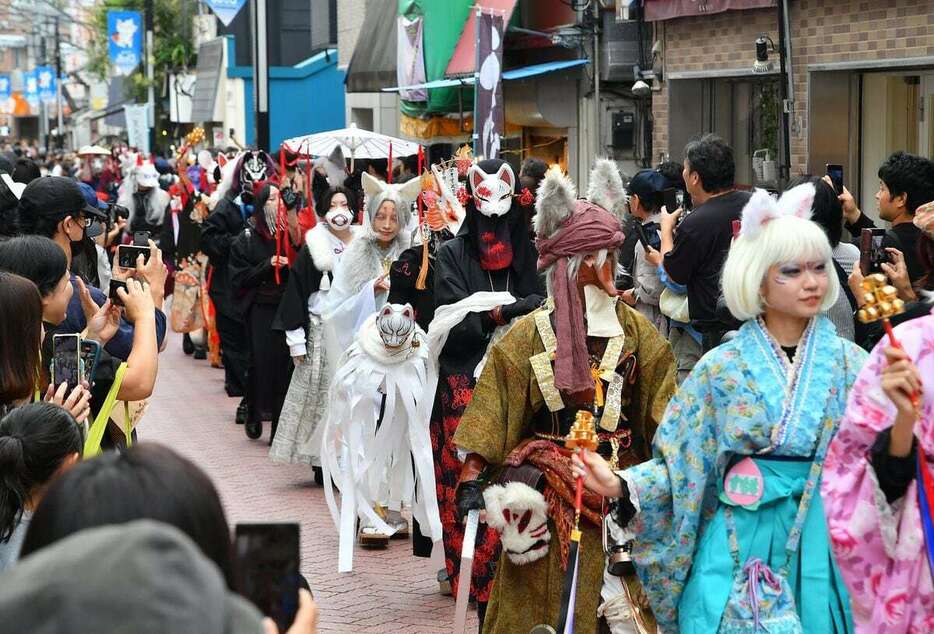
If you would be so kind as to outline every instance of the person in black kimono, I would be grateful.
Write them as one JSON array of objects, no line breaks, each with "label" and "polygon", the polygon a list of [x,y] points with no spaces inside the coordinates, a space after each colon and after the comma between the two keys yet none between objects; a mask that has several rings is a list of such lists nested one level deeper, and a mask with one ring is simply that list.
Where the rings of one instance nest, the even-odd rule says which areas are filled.
[{"label": "person in black kimono", "polygon": [[[276,175],[275,165],[264,152],[252,152],[246,151],[236,158],[212,196],[216,203],[212,211],[204,223],[201,238],[201,249],[208,257],[212,269],[209,273],[209,295],[215,307],[217,329],[221,342],[221,356],[225,374],[225,390],[230,397],[244,396],[246,389],[246,377],[249,347],[243,320],[235,308],[230,289],[228,267],[231,244],[243,229],[253,210],[253,185]],[[248,406],[245,398],[238,407],[236,421],[241,424],[247,420]]]},{"label": "person in black kimono", "polygon": [[289,464],[311,464],[316,483],[322,484],[320,436],[315,433],[322,425],[327,414],[329,369],[324,348],[322,313],[333,279],[335,269],[347,247],[362,230],[361,225],[352,225],[355,214],[353,193],[341,185],[328,189],[316,207],[318,223],[305,234],[305,244],[300,248],[291,268],[285,292],[271,328],[283,332],[295,367],[282,410],[276,436],[269,454],[274,461]]},{"label": "person in black kimono", "polygon": [[246,324],[250,354],[250,363],[247,375],[247,400],[249,407],[245,429],[248,437],[256,440],[262,433],[262,421],[267,420],[272,422],[270,445],[274,436],[291,377],[292,363],[283,332],[271,328],[286,287],[289,270],[289,259],[282,248],[281,237],[289,235],[284,210],[280,208],[279,188],[267,183],[256,193],[253,213],[247,226],[233,242],[230,249],[229,270],[232,296]]},{"label": "person in black kimono", "polygon": [[[434,289],[436,307],[453,304],[478,292],[510,292],[516,303],[498,306],[487,312],[471,312],[450,333],[439,359],[439,379],[430,428],[434,453],[439,508],[444,532],[444,543],[447,574],[456,595],[463,527],[457,516],[456,493],[462,466],[452,439],[475,386],[475,373],[497,328],[539,307],[545,296],[544,284],[536,269],[537,255],[529,237],[527,217],[516,201],[516,179],[510,165],[500,160],[485,160],[471,167],[468,173],[468,185],[471,196],[466,205],[466,218],[456,237],[442,245],[437,253]],[[489,596],[499,552],[498,536],[493,529],[482,526],[477,535],[471,595],[476,599],[481,618]]]},{"label": "person in black kimono", "polygon": [[[390,267],[390,287],[388,303],[402,305],[409,304],[414,308],[416,322],[426,333],[435,313],[434,285],[437,253],[443,244],[455,236],[463,219],[464,209],[458,206],[456,210],[449,208],[446,200],[435,202],[438,196],[434,196],[428,204],[419,230],[422,243],[404,251]],[[413,518],[412,542],[413,554],[417,557],[429,558],[434,544],[430,538],[422,534],[419,523]]]}]

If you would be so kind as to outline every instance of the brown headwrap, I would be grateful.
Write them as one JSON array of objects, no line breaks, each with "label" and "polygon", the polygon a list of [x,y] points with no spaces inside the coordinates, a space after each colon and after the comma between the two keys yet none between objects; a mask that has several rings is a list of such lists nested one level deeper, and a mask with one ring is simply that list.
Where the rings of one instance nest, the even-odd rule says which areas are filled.
[{"label": "brown headwrap", "polygon": [[568,278],[568,259],[576,255],[592,253],[604,249],[615,249],[623,242],[624,238],[619,219],[611,213],[585,200],[577,200],[573,213],[562,223],[561,228],[550,237],[536,239],[536,245],[539,254],[538,269],[542,270],[556,263],[552,278],[552,285],[556,319],[555,330],[557,345],[555,364],[555,385],[558,389],[574,393],[593,388],[593,381],[589,367],[583,309],[576,281]]}]

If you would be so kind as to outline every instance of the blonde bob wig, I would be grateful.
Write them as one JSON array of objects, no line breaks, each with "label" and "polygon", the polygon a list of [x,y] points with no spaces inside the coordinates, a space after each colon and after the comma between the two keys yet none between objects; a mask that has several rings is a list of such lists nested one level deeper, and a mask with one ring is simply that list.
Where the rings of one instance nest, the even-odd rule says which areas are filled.
[{"label": "blonde bob wig", "polygon": [[820,310],[825,312],[836,303],[840,290],[839,280],[834,270],[831,246],[822,228],[812,221],[793,215],[785,215],[768,221],[756,235],[741,235],[732,243],[722,274],[721,283],[725,301],[731,313],[738,319],[744,321],[756,318],[765,311],[763,289],[768,271],[772,266],[784,264],[823,261],[826,265],[828,285]]}]

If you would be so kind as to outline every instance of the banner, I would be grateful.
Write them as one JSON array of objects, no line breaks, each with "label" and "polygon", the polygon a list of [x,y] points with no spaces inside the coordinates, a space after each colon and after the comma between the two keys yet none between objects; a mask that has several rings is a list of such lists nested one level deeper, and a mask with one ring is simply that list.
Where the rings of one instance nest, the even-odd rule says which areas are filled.
[{"label": "banner", "polygon": [[109,59],[116,75],[129,75],[142,61],[142,38],[143,34],[141,13],[134,11],[108,11],[107,15],[108,31],[108,43]]},{"label": "banner", "polygon": [[[419,17],[410,20],[400,15],[397,19],[397,82],[399,86],[413,86],[426,82],[426,75],[423,51],[423,18]],[[399,94],[402,99],[415,102],[424,102],[428,100],[428,91],[424,88],[409,90],[400,90]]]},{"label": "banner", "polygon": [[149,140],[148,107],[145,103],[141,105],[123,105],[124,110],[128,140],[128,145],[132,147],[136,147],[142,154],[147,155],[150,153]]},{"label": "banner", "polygon": [[11,95],[11,80],[9,74],[0,74],[0,102],[4,102],[10,99]]},{"label": "banner", "polygon": [[38,108],[39,102],[38,80],[36,70],[25,72],[23,77],[25,88],[24,92],[26,100],[34,112]]},{"label": "banner", "polygon": [[35,69],[39,99],[43,102],[48,103],[56,101],[57,91],[55,74],[53,68],[48,66],[40,66]]},{"label": "banner", "polygon": [[245,4],[246,0],[204,0],[208,6],[225,27],[229,26]]},{"label": "banner", "polygon": [[474,118],[474,154],[480,159],[494,159],[498,157],[504,132],[504,109],[502,90],[503,16],[490,13],[481,13],[477,18],[477,51]]}]

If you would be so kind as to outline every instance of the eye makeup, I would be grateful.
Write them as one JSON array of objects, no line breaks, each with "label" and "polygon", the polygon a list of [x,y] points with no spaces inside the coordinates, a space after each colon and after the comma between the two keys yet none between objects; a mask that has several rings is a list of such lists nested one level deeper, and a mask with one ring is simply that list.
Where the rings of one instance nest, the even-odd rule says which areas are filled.
[{"label": "eye makeup", "polygon": [[827,266],[825,261],[814,261],[813,262],[801,263],[792,262],[779,265],[778,270],[774,277],[775,283],[782,285],[786,284],[793,280],[798,278],[803,272],[808,271],[817,276],[826,276],[827,272]]}]

